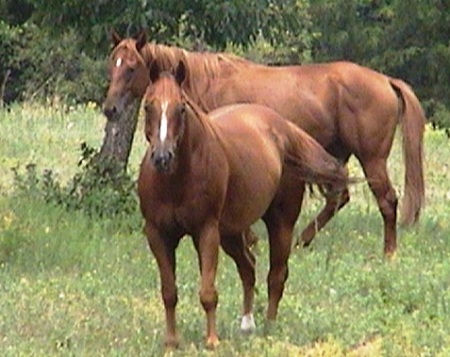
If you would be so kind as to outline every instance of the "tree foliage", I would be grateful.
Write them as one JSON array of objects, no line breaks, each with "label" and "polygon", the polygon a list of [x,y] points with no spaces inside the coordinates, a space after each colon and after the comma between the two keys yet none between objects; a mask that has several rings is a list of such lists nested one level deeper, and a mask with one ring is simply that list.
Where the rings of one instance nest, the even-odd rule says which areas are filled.
[{"label": "tree foliage", "polygon": [[104,48],[110,29],[114,27],[123,33],[129,35],[143,28],[147,28],[155,40],[166,42],[172,41],[178,37],[194,37],[217,49],[223,49],[228,42],[244,45],[261,33],[270,41],[279,42],[286,39],[286,34],[299,35],[309,23],[307,11],[309,1],[303,0],[232,0],[220,2],[208,0],[136,0],[132,1],[114,0],[99,0],[87,2],[82,0],[28,0],[34,7],[33,19],[58,33],[61,28],[75,28],[83,39],[87,47],[93,49]]},{"label": "tree foliage", "polygon": [[[313,38],[313,58],[318,61],[345,59],[360,63],[385,73],[405,80],[411,84],[426,108],[429,118],[439,114],[441,127],[443,108],[450,108],[449,84],[450,80],[450,43],[448,36],[450,29],[450,4],[445,0],[319,0],[311,3],[311,14],[314,20],[314,29],[319,35]],[[450,119],[443,125],[450,128]]]},{"label": "tree foliage", "polygon": [[[80,102],[91,98],[99,102],[106,80],[104,66],[110,47],[109,34],[112,27],[126,37],[144,28],[148,30],[150,38],[160,43],[174,44],[191,49],[231,50],[258,61],[269,63],[295,63],[312,61],[351,60],[404,80],[410,83],[424,103],[430,117],[450,107],[449,87],[450,45],[448,38],[450,30],[450,7],[447,0],[235,0],[222,1],[202,0],[95,0],[87,2],[83,0],[0,0],[0,81],[9,75],[4,95],[6,100],[17,98],[19,94],[36,92],[38,86],[46,82],[46,89],[39,91],[45,96],[59,91],[66,97]],[[51,81],[45,82],[49,77],[49,67],[57,73]]]}]

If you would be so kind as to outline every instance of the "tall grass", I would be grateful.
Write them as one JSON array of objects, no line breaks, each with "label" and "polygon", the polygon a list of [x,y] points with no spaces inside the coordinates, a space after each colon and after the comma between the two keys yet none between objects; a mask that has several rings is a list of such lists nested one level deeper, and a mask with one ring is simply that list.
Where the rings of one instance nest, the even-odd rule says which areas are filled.
[{"label": "tall grass", "polygon": [[[254,228],[262,236],[257,253],[257,294],[255,304],[256,334],[246,337],[239,334],[242,293],[235,266],[228,257],[221,253],[217,283],[219,294],[218,327],[222,343],[215,353],[207,352],[204,347],[205,316],[198,300],[198,266],[196,254],[189,239],[184,239],[177,250],[179,298],[177,313],[182,346],[175,356],[217,355],[222,356],[389,356],[448,355],[450,351],[450,212],[448,204],[450,197],[449,172],[450,146],[445,134],[428,128],[426,133],[427,205],[419,224],[410,230],[399,229],[399,250],[396,259],[386,262],[381,254],[383,246],[381,217],[365,183],[351,186],[351,201],[317,237],[310,249],[294,250],[290,260],[290,272],[276,325],[267,330],[264,326],[264,314],[267,306],[266,277],[268,266],[268,248],[262,223],[257,223]],[[128,222],[141,220],[139,216],[92,218],[80,212],[66,210],[15,190],[11,168],[36,162],[38,170],[53,169],[64,180],[69,180],[76,170],[80,143],[84,141],[93,146],[100,146],[103,135],[104,120],[96,107],[65,108],[24,105],[0,111],[0,191],[0,351],[6,356],[95,355],[131,355],[154,356],[163,354],[164,314],[159,289],[158,271],[141,231]],[[320,198],[308,197],[296,229],[297,235],[323,204]],[[403,166],[400,148],[396,145],[390,159],[390,170],[400,194],[402,187]],[[136,173],[144,147],[142,133],[138,129],[131,161],[131,172]],[[349,165],[353,175],[362,176],[359,166],[353,160]]]}]

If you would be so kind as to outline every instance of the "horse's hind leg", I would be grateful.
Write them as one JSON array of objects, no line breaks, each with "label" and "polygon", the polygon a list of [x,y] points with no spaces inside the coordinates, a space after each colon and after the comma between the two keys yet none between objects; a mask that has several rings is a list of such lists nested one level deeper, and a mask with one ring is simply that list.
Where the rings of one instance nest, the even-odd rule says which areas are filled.
[{"label": "horse's hind leg", "polygon": [[224,250],[234,261],[237,267],[243,286],[244,299],[242,320],[241,323],[241,330],[244,332],[250,332],[254,331],[255,327],[252,311],[254,298],[255,276],[255,258],[253,254],[250,250],[246,235],[248,231],[247,230],[245,235],[241,234],[234,236],[221,237],[221,245]]},{"label": "horse's hind leg", "polygon": [[275,320],[277,314],[278,306],[283,294],[285,283],[288,277],[288,259],[290,254],[294,224],[287,224],[282,217],[274,217],[278,214],[275,213],[270,216],[266,223],[269,235],[270,253],[270,267],[267,279],[269,300],[267,314],[267,320]]},{"label": "horse's hind leg", "polygon": [[397,197],[394,189],[388,176],[387,170],[386,159],[375,159],[368,162],[361,162],[363,169],[368,180],[369,186],[373,193],[377,201],[381,215],[382,215],[384,224],[384,254],[389,256],[396,252],[396,232],[397,210]]},{"label": "horse's hind leg", "polygon": [[270,265],[268,277],[267,276],[269,301],[267,315],[268,320],[275,320],[277,314],[278,306],[283,294],[285,283],[288,277],[288,261],[291,250],[293,233],[295,224],[300,212],[304,189],[304,185],[299,185],[297,180],[289,181],[285,178],[286,181],[281,183],[283,191],[279,193],[269,208],[263,218],[268,230],[270,250]]},{"label": "horse's hind leg", "polygon": [[[348,188],[346,188],[340,192],[329,193],[325,194],[326,201],[326,205],[320,212],[317,217],[312,220],[303,231],[301,234],[301,239],[304,246],[308,246],[314,238],[317,233],[324,227],[333,216],[349,202],[350,197],[349,193]],[[299,238],[298,238],[295,245],[298,246],[301,244]]]},{"label": "horse's hind leg", "polygon": [[259,239],[258,237],[251,228],[249,228],[243,233],[246,244],[250,248],[257,248],[258,241]]}]

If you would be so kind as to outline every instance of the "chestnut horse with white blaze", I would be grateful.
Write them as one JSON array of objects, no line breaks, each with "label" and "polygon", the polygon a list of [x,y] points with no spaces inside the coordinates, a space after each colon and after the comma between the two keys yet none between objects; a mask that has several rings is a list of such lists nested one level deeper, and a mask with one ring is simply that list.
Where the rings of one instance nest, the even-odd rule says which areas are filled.
[{"label": "chestnut horse with white blaze", "polygon": [[[405,162],[405,180],[403,210],[403,224],[410,225],[418,220],[424,200],[423,151],[424,113],[417,97],[406,83],[350,62],[272,67],[257,64],[230,54],[189,52],[179,48],[147,43],[146,33],[141,33],[137,39],[122,39],[113,31],[114,48],[110,57],[110,84],[104,106],[104,113],[112,121],[133,98],[142,98],[149,81],[147,70],[155,60],[163,70],[172,70],[181,58],[186,64],[188,76],[183,85],[185,92],[206,112],[232,103],[258,103],[271,108],[315,138],[324,148],[341,162],[346,163],[351,155],[355,155],[361,164],[371,190],[375,196],[384,224],[384,253],[390,255],[396,251],[397,197],[387,172],[387,160],[393,144],[395,129],[400,124],[403,137],[403,147]],[[326,206],[301,234],[303,244],[308,245],[317,233],[350,199],[348,190],[344,190],[340,198],[332,196],[326,197]],[[304,189],[298,193],[303,198]]]},{"label": "chestnut horse with white blaze", "polygon": [[307,134],[269,108],[255,104],[240,104],[223,107],[205,115],[180,87],[186,78],[185,66],[181,61],[174,76],[166,72],[160,73],[157,65],[152,67],[150,76],[152,83],[145,95],[145,133],[149,146],[141,165],[138,183],[138,191],[141,209],[145,220],[145,232],[152,252],[156,259],[160,273],[161,289],[166,316],[166,346],[175,348],[179,343],[176,328],[175,308],[178,300],[176,284],[176,261],[175,250],[184,235],[191,236],[198,255],[201,275],[200,300],[207,317],[207,345],[213,347],[218,343],[216,328],[216,307],[219,298],[214,286],[220,246],[235,261],[243,286],[244,297],[241,329],[250,331],[255,327],[252,312],[255,281],[255,259],[244,237],[244,232],[261,217],[268,229],[270,249],[270,267],[267,279],[269,296],[267,319],[274,320],[288,274],[288,260],[291,250],[293,229],[300,211],[304,181],[323,185],[332,197],[348,185],[346,169]]}]

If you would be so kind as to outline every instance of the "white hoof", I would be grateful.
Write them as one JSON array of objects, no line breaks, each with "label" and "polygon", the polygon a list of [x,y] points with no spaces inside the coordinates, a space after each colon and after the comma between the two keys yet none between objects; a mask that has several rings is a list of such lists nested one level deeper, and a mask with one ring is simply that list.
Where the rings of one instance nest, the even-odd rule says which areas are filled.
[{"label": "white hoof", "polygon": [[255,331],[256,327],[254,320],[253,314],[249,313],[251,314],[244,315],[242,318],[241,323],[241,331],[244,333],[251,333]]}]

